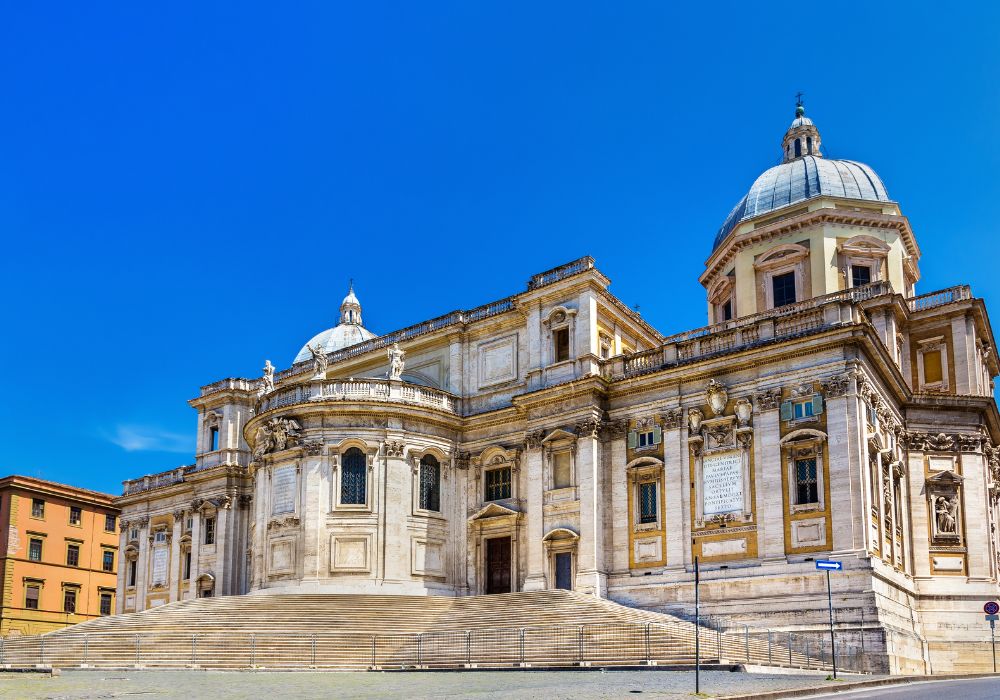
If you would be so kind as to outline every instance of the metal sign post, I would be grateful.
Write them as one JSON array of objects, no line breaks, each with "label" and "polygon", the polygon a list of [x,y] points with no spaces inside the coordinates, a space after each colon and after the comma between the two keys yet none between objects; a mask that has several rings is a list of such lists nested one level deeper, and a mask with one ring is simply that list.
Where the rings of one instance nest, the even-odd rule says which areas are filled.
[{"label": "metal sign post", "polygon": [[1000,617],[1000,605],[994,601],[989,601],[984,605],[985,619],[990,623],[991,635],[991,643],[993,662],[993,672],[997,673],[996,657],[995,634],[995,623]]},{"label": "metal sign post", "polygon": [[699,586],[700,582],[699,569],[699,559],[696,555],[694,562],[695,584],[695,654],[695,678],[696,684],[695,695],[700,694],[700,605]]},{"label": "metal sign post", "polygon": [[832,600],[832,590],[830,572],[842,570],[843,566],[841,562],[829,560],[819,560],[815,561],[817,570],[823,570],[826,572],[828,595],[829,624],[831,643],[831,654],[833,674],[833,678],[837,680],[837,671],[833,613]]}]

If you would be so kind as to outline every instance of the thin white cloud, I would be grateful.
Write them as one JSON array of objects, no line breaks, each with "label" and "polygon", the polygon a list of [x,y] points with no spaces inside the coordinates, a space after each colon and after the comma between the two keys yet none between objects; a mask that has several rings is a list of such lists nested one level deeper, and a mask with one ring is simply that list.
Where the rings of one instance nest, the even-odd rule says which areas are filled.
[{"label": "thin white cloud", "polygon": [[193,440],[190,435],[173,433],[156,427],[129,425],[118,425],[113,433],[105,435],[106,439],[128,452],[139,451],[157,451],[183,453],[192,453],[194,449]]}]

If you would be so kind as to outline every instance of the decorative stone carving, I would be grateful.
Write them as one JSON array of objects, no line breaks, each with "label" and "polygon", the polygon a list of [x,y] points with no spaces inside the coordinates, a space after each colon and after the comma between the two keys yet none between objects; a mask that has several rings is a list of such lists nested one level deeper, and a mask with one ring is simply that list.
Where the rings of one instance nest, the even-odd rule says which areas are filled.
[{"label": "decorative stone carving", "polygon": [[317,377],[325,377],[328,367],[328,359],[326,354],[322,348],[318,345],[315,346],[307,345],[313,359],[314,375]]},{"label": "decorative stone carving", "polygon": [[536,430],[536,431],[525,432],[524,445],[524,450],[539,449],[542,445],[542,440],[545,435],[545,430]]},{"label": "decorative stone carving", "polygon": [[275,390],[275,382],[274,380],[275,368],[268,358],[265,362],[263,369],[263,375],[260,381],[260,388],[258,393],[262,396]]},{"label": "decorative stone carving", "polygon": [[734,435],[730,425],[720,424],[707,427],[705,431],[706,435],[709,439],[709,447],[714,449],[732,445],[734,441]]},{"label": "decorative stone carving", "polygon": [[777,388],[764,390],[756,394],[754,398],[757,402],[758,408],[762,411],[776,410],[780,406],[782,394],[781,389]]},{"label": "decorative stone carving", "polygon": [[290,515],[283,518],[270,520],[266,529],[271,530],[289,527],[297,527],[300,523],[298,516]]},{"label": "decorative stone carving", "polygon": [[954,495],[949,498],[942,496],[938,496],[935,501],[935,515],[937,527],[937,533],[945,535],[955,535],[957,538],[958,530],[958,509],[959,503],[957,495]]},{"label": "decorative stone carving", "polygon": [[846,396],[850,388],[851,376],[845,373],[831,377],[824,382],[822,386],[827,398],[834,398]]},{"label": "decorative stone carving", "polygon": [[175,522],[182,521],[185,515],[185,510],[181,509],[177,509],[172,512],[172,517]]},{"label": "decorative stone carving", "polygon": [[958,441],[957,436],[943,433],[934,434],[926,433],[914,433],[912,432],[907,435],[907,442],[909,449],[927,452],[932,451],[951,451],[957,448]]},{"label": "decorative stone carving", "polygon": [[298,441],[301,427],[295,419],[280,417],[275,417],[257,428],[255,435],[254,444],[253,458],[257,459],[268,453],[281,451],[295,445]]},{"label": "decorative stone carving", "polygon": [[323,442],[318,440],[310,441],[303,444],[303,448],[308,456],[318,456],[321,454],[323,446]]},{"label": "decorative stone carving", "polygon": [[205,503],[204,499],[200,498],[194,498],[191,503],[191,510],[195,512],[199,511],[204,504]]},{"label": "decorative stone carving", "polygon": [[722,415],[728,402],[728,392],[725,386],[717,380],[713,379],[709,381],[707,389],[707,401],[710,408],[716,416]]},{"label": "decorative stone carving", "polygon": [[751,401],[746,398],[739,398],[735,404],[735,411],[740,427],[747,427],[749,424],[751,419],[753,407]]},{"label": "decorative stone carving", "polygon": [[598,437],[598,432],[602,424],[595,418],[589,418],[576,424],[574,431],[578,437],[582,438],[587,437],[594,438]]},{"label": "decorative stone carving", "polygon": [[752,444],[753,434],[751,430],[743,430],[737,431],[736,438],[736,442],[741,448],[749,450]]},{"label": "decorative stone carving", "polygon": [[395,343],[386,351],[389,359],[389,380],[400,380],[404,369],[404,362],[405,352],[400,349],[398,343]]},{"label": "decorative stone carving", "polygon": [[679,428],[683,417],[683,412],[679,409],[668,409],[663,415],[663,429],[675,429]]},{"label": "decorative stone carving", "polygon": [[385,444],[385,452],[387,457],[394,458],[399,458],[403,457],[404,451],[404,443],[397,441],[387,441]]},{"label": "decorative stone carving", "polygon": [[249,508],[252,504],[253,498],[253,494],[243,494],[238,497],[238,503],[241,508]]},{"label": "decorative stone carving", "polygon": [[688,420],[690,433],[694,435],[699,433],[704,416],[701,410],[696,408],[688,409]]},{"label": "decorative stone carving", "polygon": [[455,458],[455,465],[457,469],[463,470],[467,470],[470,468],[471,454],[468,452],[458,452]]}]

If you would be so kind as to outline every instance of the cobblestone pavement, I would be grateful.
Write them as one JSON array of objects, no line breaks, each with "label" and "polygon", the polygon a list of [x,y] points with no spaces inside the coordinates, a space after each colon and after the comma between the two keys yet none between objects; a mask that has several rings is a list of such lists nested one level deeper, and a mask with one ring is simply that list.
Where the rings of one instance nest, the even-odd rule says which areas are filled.
[{"label": "cobblestone pavement", "polygon": [[[100,700],[121,698],[246,699],[266,698],[270,700],[327,698],[492,698],[500,692],[516,698],[543,698],[547,700],[639,697],[690,698],[694,689],[694,672],[644,671],[557,671],[537,672],[517,671],[495,672],[321,673],[217,672],[193,671],[64,671],[61,676],[51,677],[39,674],[0,674],[0,698],[63,700]],[[703,672],[701,689],[711,696],[813,686],[826,684],[821,676],[770,675],[723,672]]]}]

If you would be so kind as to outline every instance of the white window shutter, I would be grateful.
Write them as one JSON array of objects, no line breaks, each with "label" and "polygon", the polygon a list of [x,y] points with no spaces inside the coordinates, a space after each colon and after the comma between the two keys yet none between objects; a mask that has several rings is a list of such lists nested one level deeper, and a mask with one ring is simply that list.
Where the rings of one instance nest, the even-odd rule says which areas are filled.
[{"label": "white window shutter", "polygon": [[629,449],[635,449],[637,446],[637,431],[629,431],[627,439],[627,445]]},{"label": "white window shutter", "polygon": [[662,429],[660,425],[656,424],[653,428],[653,444],[656,445],[662,443]]}]

